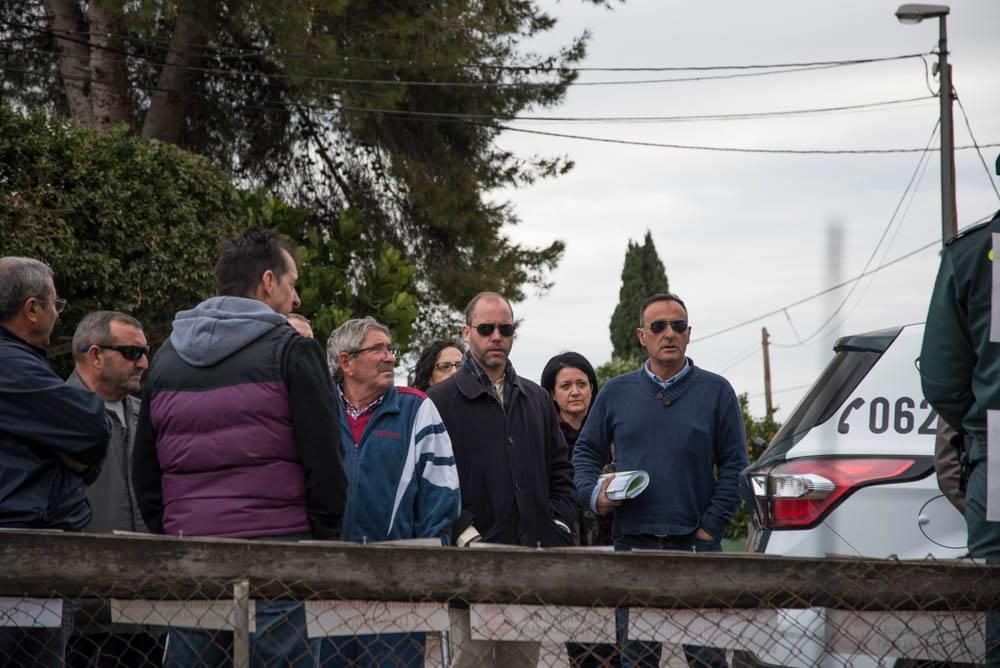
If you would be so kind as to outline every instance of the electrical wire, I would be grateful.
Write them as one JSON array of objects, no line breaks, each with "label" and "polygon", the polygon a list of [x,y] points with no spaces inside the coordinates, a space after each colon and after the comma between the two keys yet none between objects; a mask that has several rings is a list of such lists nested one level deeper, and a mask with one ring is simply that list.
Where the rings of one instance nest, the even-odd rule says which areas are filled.
[{"label": "electrical wire", "polygon": [[[578,72],[659,72],[739,70],[793,68],[819,66],[845,66],[895,61],[925,57],[928,53],[911,53],[892,56],[816,61],[758,64],[675,66],[553,67],[549,65],[498,65],[490,63],[424,63],[410,60],[363,58],[347,56],[332,56],[337,60],[350,63],[442,69],[486,69],[498,71],[524,72],[543,71]],[[162,51],[188,53],[190,49],[199,49],[216,56],[236,59],[277,55],[283,58],[295,58],[316,59],[316,53],[287,51],[276,54],[260,49],[229,49],[214,45],[189,42],[181,44],[189,49],[175,49],[171,41],[146,39],[123,33],[101,33],[101,36],[117,37],[132,43],[157,47]],[[90,36],[95,33],[88,31],[58,31],[13,21],[10,25],[63,40],[91,44],[85,40],[75,40],[67,35]]]},{"label": "electrical wire", "polygon": [[[872,149],[868,150],[850,149],[841,150],[819,149],[777,149],[683,145],[604,139],[514,127],[495,123],[489,123],[458,117],[448,119],[433,119],[437,122],[446,121],[486,127],[492,129],[590,140],[605,143],[614,143],[680,149],[747,153],[745,154],[839,155],[910,153],[920,149],[901,148],[897,149]],[[378,113],[383,110],[346,106],[337,106],[279,101],[263,104],[245,104],[240,107],[244,109],[272,110],[282,110],[294,107],[320,111],[359,113]],[[93,86],[111,86],[102,82],[96,82],[85,76],[62,75],[56,72],[39,72],[6,66],[1,66],[0,70],[43,78],[59,78],[64,80],[86,82]],[[182,91],[154,86],[134,86],[147,92],[164,92],[176,95],[208,99],[212,96],[194,91]],[[956,147],[956,150],[963,150],[970,147]],[[420,116],[413,119],[420,120]]]},{"label": "electrical wire", "polygon": [[998,199],[1000,199],[1000,191],[986,162],[979,145],[976,140],[971,127],[970,121],[960,98],[955,93],[954,98],[957,102],[962,113],[968,132],[982,164],[985,170],[989,181]]},{"label": "electrical wire", "polygon": [[[527,116],[492,114],[472,114],[453,112],[431,112],[378,108],[368,108],[348,106],[330,107],[330,111],[343,111],[351,113],[373,113],[400,116],[417,119],[421,118],[446,120],[492,120],[517,121],[601,123],[657,123],[744,120],[798,116],[875,109],[931,100],[933,96],[916,97],[887,100],[858,104],[787,110],[717,114],[704,114],[665,116],[615,116],[599,117]],[[17,51],[0,48],[0,54],[13,54]],[[55,73],[37,73],[43,76],[55,76]],[[165,91],[184,95],[185,91]],[[77,80],[90,81],[85,77],[77,77]],[[10,70],[30,74],[27,70]],[[227,73],[236,75],[241,73],[226,71]]]},{"label": "electrical wire", "polygon": [[[898,221],[897,229],[901,224],[904,217],[899,214],[910,193],[915,192],[918,181],[923,172],[924,161],[930,154],[930,148],[934,141],[940,127],[940,118],[935,124],[922,154],[904,190],[878,240],[863,268],[862,273],[868,270],[878,253],[889,232]],[[786,344],[774,343],[775,347],[788,348],[799,347],[808,343],[821,334],[842,310],[860,284],[860,280],[854,282],[848,293],[825,321],[811,334],[794,344]]]},{"label": "electrical wire", "polygon": [[[804,389],[810,387],[813,383],[809,383],[800,385],[773,390],[772,390],[771,394],[773,395]],[[765,396],[767,394],[764,392],[748,395],[748,398],[756,398]]]},{"label": "electrical wire", "polygon": [[760,344],[754,344],[754,345],[723,366],[717,373],[721,374],[751,358],[757,353],[761,351]]},{"label": "electrical wire", "polygon": [[716,331],[694,340],[692,342],[701,342],[722,335],[781,313],[783,311],[803,304],[844,287],[866,276],[879,272],[940,244],[940,238],[930,242],[875,268],[813,294],[773,310]]},{"label": "electrical wire", "polygon": [[[912,250],[872,269],[813,294],[773,310],[716,331],[693,340],[692,342],[701,342],[730,332],[750,324],[756,323],[778,314],[785,310],[798,306],[845,287],[862,278],[872,275],[910,258],[935,246],[940,246],[941,240],[937,239]],[[991,218],[994,214],[990,213],[966,227],[973,227]],[[960,234],[968,228],[964,228],[958,232]]]},{"label": "electrical wire", "polygon": [[[492,127],[512,132],[612,144],[683,150],[692,150],[754,154],[797,155],[875,155],[917,153],[922,153],[926,150],[939,151],[939,148],[887,148],[865,149],[805,149],[733,147],[678,144],[609,138],[512,127],[508,125],[497,124]],[[971,145],[955,146],[955,150],[964,150],[977,148]],[[979,145],[983,147],[1000,147],[1000,142]]]},{"label": "electrical wire", "polygon": [[565,116],[534,116],[474,114],[443,112],[428,112],[386,109],[360,108],[348,106],[340,107],[342,111],[373,113],[417,118],[475,120],[492,120],[546,122],[638,123],[657,123],[742,120],[749,120],[873,109],[935,99],[932,95],[919,97],[898,99],[851,105],[758,112],[749,112],[722,114],[704,114],[665,116],[595,116],[591,117]]},{"label": "electrical wire", "polygon": [[[917,184],[911,192],[909,199],[900,218],[900,223],[896,225],[893,235],[890,239],[884,250],[880,259],[880,263],[884,262],[902,227],[902,222],[906,217],[916,198],[916,194],[917,188],[921,182],[930,162],[929,153],[924,155],[924,160],[920,175],[917,180]],[[861,293],[855,302],[839,320],[828,328],[827,333],[835,331],[847,321],[864,299],[876,279],[876,276],[870,276]]]},{"label": "electrical wire", "polygon": [[[647,85],[747,78],[838,68],[862,63],[851,62],[835,63],[830,64],[808,65],[777,69],[744,71],[732,73],[685,77],[597,81],[534,81],[516,82],[494,81],[438,81],[307,76],[294,76],[261,72],[244,72],[236,70],[192,65],[169,65],[169,67],[184,71],[268,79],[293,79],[297,81],[331,83],[345,85],[469,88],[531,88],[567,85],[579,87]],[[158,60],[112,48],[57,36],[58,38],[107,51],[130,58],[142,60],[163,66]],[[82,60],[86,58],[43,49],[19,49],[15,51],[45,54],[55,57]],[[562,68],[543,71],[548,74],[562,74]],[[123,58],[106,60],[106,62],[128,62]]]}]

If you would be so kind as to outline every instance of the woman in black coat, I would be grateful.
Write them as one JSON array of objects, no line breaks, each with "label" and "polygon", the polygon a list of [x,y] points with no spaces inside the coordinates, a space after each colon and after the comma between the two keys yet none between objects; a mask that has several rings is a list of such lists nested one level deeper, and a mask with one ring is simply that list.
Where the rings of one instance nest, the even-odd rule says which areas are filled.
[{"label": "woman in black coat", "polygon": [[[565,352],[551,358],[543,370],[540,384],[552,397],[558,414],[559,424],[569,448],[571,460],[574,446],[598,389],[598,382],[593,367],[585,357],[576,352]],[[575,668],[604,668],[621,666],[616,644],[596,644],[566,643],[571,665]],[[577,513],[581,546],[613,545],[611,518],[599,516],[588,509],[580,509]],[[605,472],[613,470],[613,447],[611,448],[611,459],[605,467]]]}]

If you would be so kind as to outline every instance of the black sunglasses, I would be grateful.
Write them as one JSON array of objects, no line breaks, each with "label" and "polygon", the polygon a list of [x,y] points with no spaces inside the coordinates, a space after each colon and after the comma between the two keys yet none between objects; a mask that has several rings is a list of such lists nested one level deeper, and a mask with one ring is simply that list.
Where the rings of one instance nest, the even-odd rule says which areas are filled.
[{"label": "black sunglasses", "polygon": [[492,335],[494,329],[498,328],[502,337],[513,337],[516,328],[514,324],[482,323],[474,326],[477,332],[480,336],[485,337]]},{"label": "black sunglasses", "polygon": [[669,325],[677,334],[683,334],[689,327],[687,320],[655,320],[650,323],[649,328],[652,333],[657,334],[661,334]]},{"label": "black sunglasses", "polygon": [[[92,344],[99,348],[117,351],[126,359],[130,361],[138,361],[144,356],[148,356],[150,350],[149,346],[114,345]],[[92,346],[81,348],[80,353],[86,353]]]}]

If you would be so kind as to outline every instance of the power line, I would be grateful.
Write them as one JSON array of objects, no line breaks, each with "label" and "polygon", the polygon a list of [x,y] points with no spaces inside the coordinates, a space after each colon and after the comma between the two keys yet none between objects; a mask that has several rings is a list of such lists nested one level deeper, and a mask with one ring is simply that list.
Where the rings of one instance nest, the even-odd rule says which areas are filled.
[{"label": "power line", "polygon": [[[609,116],[603,117],[527,116],[496,114],[477,114],[453,112],[433,112],[378,108],[366,108],[347,106],[331,107],[330,110],[352,112],[376,113],[414,118],[476,120],[534,121],[542,122],[657,123],[744,120],[763,119],[883,108],[936,99],[933,95],[846,105],[774,111],[662,116]],[[0,48],[0,53],[16,53],[18,51]],[[226,74],[239,75],[243,73],[225,70]],[[55,76],[54,73],[37,73],[42,76]],[[10,68],[10,70],[25,73],[29,71]],[[180,69],[189,69],[184,66],[171,66]],[[163,92],[186,93],[180,90]],[[91,81],[83,76],[79,80]],[[83,60],[77,57],[67,56],[69,58]],[[262,75],[270,77],[282,75]],[[52,54],[56,52],[41,51]]]},{"label": "power line", "polygon": [[[441,122],[454,122],[529,133],[552,134],[547,132],[522,129],[478,120],[492,118],[487,115],[480,115],[438,112],[426,112],[308,103],[299,103],[278,100],[259,104],[243,104],[242,109],[276,110],[295,107],[319,111],[380,114],[418,120]],[[760,117],[764,118],[776,115],[784,115],[837,112],[880,107],[911,102],[930,98],[922,97],[836,107],[739,114],[739,120]],[[64,80],[86,82],[93,86],[112,87],[108,83],[94,81],[88,76],[65,75],[55,72],[40,72],[2,65],[1,71],[43,78],[59,78]],[[750,149],[719,147],[702,147],[675,145],[654,145],[664,147],[728,151],[748,153],[809,153],[813,151],[771,149]],[[165,88],[132,84],[133,87],[150,93],[164,92],[184,97],[194,97],[207,100],[210,95],[196,91]],[[698,115],[682,117],[662,117],[666,123],[671,119],[689,121],[702,120]],[[727,120],[726,115],[704,115],[704,120]],[[525,121],[538,120],[533,117],[510,117],[509,121]],[[574,117],[564,117],[564,122],[572,122]],[[907,152],[906,148],[897,151],[887,150],[882,152]],[[545,120],[557,120],[559,117],[549,117]],[[556,136],[573,136],[556,133]]]},{"label": "power line", "polygon": [[[812,383],[805,384],[773,390],[771,394],[776,394],[785,393],[810,387]],[[762,392],[757,394],[748,395],[748,398],[755,398],[760,397],[766,394]]]},{"label": "power line", "polygon": [[[897,217],[909,193],[916,190],[915,186],[923,172],[922,168],[926,159],[930,154],[929,150],[940,127],[940,119],[935,124],[923,152],[920,157],[916,166],[879,239],[862,269],[862,273],[868,270],[871,265],[890,230],[897,221],[901,227],[903,217]],[[775,347],[790,348],[798,347],[808,343],[821,333],[826,327],[838,315],[854,293],[860,282],[855,280],[848,293],[827,319],[810,335],[794,344],[782,344],[774,343]]]},{"label": "power line", "polygon": [[[326,56],[343,62],[391,66],[402,66],[441,69],[487,69],[501,71],[529,72],[538,71],[581,72],[667,72],[741,70],[795,68],[819,66],[845,66],[896,61],[924,57],[928,53],[911,53],[891,56],[799,62],[679,66],[604,66],[578,67],[542,65],[500,65],[482,62],[474,63],[442,63],[395,59],[360,58],[349,56]],[[188,42],[184,46],[229,58],[246,58],[276,55],[261,49],[236,49],[207,44]],[[58,31],[13,21],[10,25],[68,41],[75,41],[89,45],[89,41],[71,39],[68,35],[90,36],[96,34],[89,31]],[[177,52],[188,53],[188,49],[174,49],[171,41],[140,38],[126,33],[100,33],[101,36],[119,37],[132,43],[155,46],[167,52]],[[316,59],[316,53],[300,52],[281,52],[280,58],[295,58]]]},{"label": "power line", "polygon": [[850,105],[775,111],[664,116],[603,116],[583,117],[471,114],[452,112],[429,112],[387,109],[360,108],[347,106],[341,107],[342,110],[390,115],[397,115],[418,118],[476,120],[531,121],[546,122],[583,122],[606,123],[631,122],[684,122],[709,121],[750,120],[881,108],[909,103],[937,99],[931,95],[918,97],[888,100]]},{"label": "power line", "polygon": [[795,307],[842,288],[863,277],[874,274],[935,246],[940,244],[940,239],[933,241],[866,272],[801,299],[776,309],[698,338],[694,342],[700,342],[729,332],[760,321],[780,313],[784,310]]},{"label": "power line", "polygon": [[[513,127],[497,123],[489,123],[454,117],[451,121],[513,132],[614,144],[685,150],[698,150],[714,152],[728,152],[748,154],[797,155],[843,155],[898,154],[921,152],[925,149],[915,148],[844,149],[807,149],[755,148],[673,144],[606,138]],[[274,101],[267,104],[245,104],[240,106],[245,109],[275,110],[296,107],[321,111],[342,111],[358,113],[379,113],[376,109]],[[7,66],[2,66],[3,71],[44,78],[60,78],[65,80],[86,82],[93,86],[109,86],[101,82],[92,81],[90,77],[65,75],[54,72],[39,72]],[[147,92],[164,92],[177,95],[207,99],[212,96],[194,91],[185,91],[148,86],[134,86]],[[954,150],[967,150],[975,146],[956,146]],[[980,147],[997,147],[1000,143],[981,144]],[[932,151],[940,150],[932,147]]]},{"label": "power line", "polygon": [[[880,265],[875,268],[857,275],[849,279],[808,296],[768,312],[714,332],[694,340],[693,342],[699,342],[716,337],[776,315],[787,309],[795,307],[842,288],[866,276],[873,275],[920,253],[940,244],[940,238],[928,243]],[[972,223],[970,227],[978,224],[990,218],[991,214]]]},{"label": "power line", "polygon": [[[597,81],[508,82],[502,81],[436,81],[393,79],[376,79],[285,75],[260,72],[245,72],[236,70],[190,65],[168,65],[176,69],[201,73],[283,80],[288,79],[348,85],[473,88],[528,88],[566,85],[580,87],[646,85],[746,78],[828,69],[855,65],[873,61],[836,61],[826,64],[806,65],[775,69],[757,69],[732,73],[685,77]],[[74,40],[56,35],[57,38],[163,66],[159,60],[80,40]],[[10,53],[25,52],[78,60],[88,60],[81,56],[73,56],[50,50],[38,49],[15,49],[6,51]],[[562,68],[551,68],[537,71],[549,74],[570,73]],[[111,62],[127,62],[124,58],[107,60]]]},{"label": "power line", "polygon": [[750,359],[754,358],[757,354],[761,352],[759,344],[755,344],[752,348],[745,352],[716,372],[720,375]]},{"label": "power line", "polygon": [[[928,149],[920,148],[837,149],[805,149],[733,147],[698,145],[689,145],[609,138],[512,127],[507,125],[496,124],[493,127],[512,132],[571,139],[601,143],[685,150],[693,150],[755,154],[802,155],[858,155],[921,153]],[[955,150],[965,150],[977,147],[971,145],[955,146]],[[1000,147],[1000,142],[979,145],[983,147]],[[937,147],[930,151],[940,151]]]},{"label": "power line", "polygon": [[956,93],[955,98],[958,102],[959,107],[962,113],[968,132],[982,164],[985,170],[989,181],[999,200],[1000,198],[1000,192],[989,168],[985,160],[981,150],[974,136],[968,116],[960,99]]}]

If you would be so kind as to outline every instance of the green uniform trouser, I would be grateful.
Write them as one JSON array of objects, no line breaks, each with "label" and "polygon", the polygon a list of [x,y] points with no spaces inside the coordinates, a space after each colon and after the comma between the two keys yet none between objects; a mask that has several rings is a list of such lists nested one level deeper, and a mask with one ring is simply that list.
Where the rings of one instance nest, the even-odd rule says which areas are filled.
[{"label": "green uniform trouser", "polygon": [[[986,520],[987,467],[985,459],[981,459],[973,465],[968,482],[966,493],[966,507],[965,514],[968,530],[968,544],[971,556],[978,558],[985,558],[988,564],[1000,564],[1000,522],[990,522]],[[986,624],[986,650],[985,665],[989,668],[1000,668],[1000,612],[987,613]]]}]

